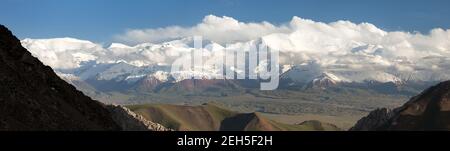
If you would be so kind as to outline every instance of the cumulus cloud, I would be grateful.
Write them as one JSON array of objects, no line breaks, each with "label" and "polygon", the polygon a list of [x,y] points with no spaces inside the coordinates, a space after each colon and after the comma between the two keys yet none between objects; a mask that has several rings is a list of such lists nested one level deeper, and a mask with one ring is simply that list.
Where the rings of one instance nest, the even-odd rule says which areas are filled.
[{"label": "cumulus cloud", "polygon": [[84,40],[80,40],[72,38],[56,38],[52,39],[25,39],[21,41],[22,45],[30,51],[34,56],[38,58],[45,64],[54,68],[73,68],[78,67],[81,62],[97,59],[103,49],[101,45],[93,43],[89,41]]},{"label": "cumulus cloud", "polygon": [[294,16],[291,21],[279,25],[275,25],[268,22],[261,22],[255,23],[241,22],[231,17],[208,15],[199,23],[191,27],[172,26],[160,28],[142,29],[131,29],[122,34],[114,36],[117,41],[136,46],[128,46],[121,44],[114,44],[106,49],[100,45],[86,41],[65,39],[23,40],[24,46],[30,49],[34,55],[41,59],[45,63],[55,68],[69,68],[78,67],[81,61],[94,60],[101,62],[114,62],[120,60],[136,65],[163,64],[170,64],[176,59],[194,49],[192,45],[192,36],[202,36],[205,43],[215,45],[210,49],[204,49],[206,59],[215,60],[216,55],[214,50],[225,47],[241,50],[247,49],[250,44],[259,43],[266,43],[270,48],[279,50],[281,56],[280,60],[282,64],[288,64],[299,65],[314,62],[320,70],[337,72],[348,71],[362,72],[369,71],[385,72],[402,78],[409,77],[413,74],[420,77],[435,78],[450,78],[450,30],[437,28],[426,34],[400,31],[385,31],[369,23],[355,23],[348,21],[339,21],[328,23],[319,22]]},{"label": "cumulus cloud", "polygon": [[180,38],[192,36],[201,36],[206,39],[211,40],[220,44],[224,44],[236,42],[242,42],[252,40],[264,36],[268,34],[280,32],[287,32],[290,30],[286,27],[282,26],[276,26],[267,22],[255,23],[248,23],[240,22],[233,18],[225,16],[219,17],[213,15],[205,16],[202,22],[192,27],[187,27],[173,26],[161,28],[151,29],[132,29],[123,34],[115,36],[116,40],[130,44],[135,44],[142,43],[146,42],[157,43]]},{"label": "cumulus cloud", "polygon": [[129,30],[123,34],[115,36],[116,40],[124,43],[133,44],[137,44],[146,42],[155,43],[159,43],[187,37],[197,36],[201,36],[205,39],[224,45],[239,42],[245,42],[261,38],[274,47],[282,51],[328,53],[332,52],[341,53],[346,53],[356,48],[371,45],[381,48],[372,52],[387,57],[405,57],[412,58],[425,55],[448,55],[450,45],[449,38],[450,30],[439,29],[432,29],[428,35],[398,31],[389,32],[378,28],[374,25],[369,23],[364,23],[356,24],[349,21],[339,21],[328,23],[318,22],[294,16],[290,22],[276,26],[268,22],[252,23],[244,23],[227,16],[219,17],[213,15],[209,15],[204,18],[202,22],[192,27],[186,27],[174,26],[152,29],[135,29]]}]

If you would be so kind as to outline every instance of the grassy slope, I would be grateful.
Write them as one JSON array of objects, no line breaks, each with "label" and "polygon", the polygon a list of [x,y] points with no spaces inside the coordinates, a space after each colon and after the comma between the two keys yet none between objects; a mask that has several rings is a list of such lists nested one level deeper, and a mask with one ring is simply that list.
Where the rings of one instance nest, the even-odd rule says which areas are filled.
[{"label": "grassy slope", "polygon": [[235,115],[238,114],[218,107],[210,104],[199,106],[186,106],[163,104],[146,104],[144,105],[134,105],[128,106],[129,108],[137,113],[142,115],[146,118],[152,121],[160,123],[168,127],[179,130],[215,130],[219,129],[222,120]]},{"label": "grassy slope", "polygon": [[285,124],[271,120],[258,113],[239,113],[228,110],[212,104],[207,104],[199,106],[187,106],[163,104],[145,104],[143,105],[134,105],[126,106],[135,112],[154,122],[160,123],[167,127],[178,130],[194,130],[192,131],[203,130],[211,131],[218,130],[230,130],[267,131],[285,131],[320,130],[340,130],[332,125],[315,122],[314,124],[309,123],[297,124]]}]

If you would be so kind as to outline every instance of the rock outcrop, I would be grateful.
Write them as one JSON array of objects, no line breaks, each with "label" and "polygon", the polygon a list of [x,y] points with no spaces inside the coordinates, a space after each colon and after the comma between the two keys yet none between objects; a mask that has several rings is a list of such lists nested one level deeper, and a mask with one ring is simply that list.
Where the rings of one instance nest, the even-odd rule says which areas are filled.
[{"label": "rock outcrop", "polygon": [[377,109],[371,112],[365,117],[357,121],[357,123],[349,130],[352,131],[357,131],[355,130],[362,131],[377,130],[383,128],[389,121],[393,114],[392,110],[385,108],[379,108],[381,109]]},{"label": "rock outcrop", "polygon": [[156,131],[174,131],[171,129],[165,128],[165,127],[159,124],[151,122],[147,120],[143,117],[133,112],[127,108],[119,105],[108,105],[107,107],[111,112],[113,118],[116,123],[125,131],[149,131],[147,130]]},{"label": "rock outcrop", "polygon": [[358,121],[356,125],[349,130],[450,130],[450,81],[446,81],[441,83],[426,90],[419,95],[412,98],[402,106],[391,111],[386,109],[379,109],[372,112],[367,116]]}]

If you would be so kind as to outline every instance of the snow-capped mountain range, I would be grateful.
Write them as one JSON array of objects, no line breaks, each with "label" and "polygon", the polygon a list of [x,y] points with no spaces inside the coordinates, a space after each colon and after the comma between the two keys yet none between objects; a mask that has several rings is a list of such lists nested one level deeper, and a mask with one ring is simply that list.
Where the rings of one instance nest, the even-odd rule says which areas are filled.
[{"label": "snow-capped mountain range", "polygon": [[[22,40],[22,45],[28,49],[37,57],[46,64],[50,66],[67,79],[78,79],[82,81],[91,80],[109,81],[122,82],[131,84],[150,76],[161,82],[178,82],[189,78],[193,76],[199,76],[205,79],[211,79],[217,76],[217,71],[212,67],[205,67],[202,72],[194,71],[181,71],[174,73],[170,73],[170,61],[174,60],[175,56],[179,56],[184,53],[190,53],[193,49],[192,38],[184,38],[158,44],[145,43],[134,46],[128,46],[124,44],[114,43],[105,48],[100,45],[88,41],[71,38],[57,38],[55,39],[26,39]],[[319,60],[306,60],[300,64],[287,64],[285,60],[284,64],[280,64],[280,76],[282,80],[288,79],[295,83],[311,83],[321,85],[330,85],[345,82],[360,82],[375,81],[383,83],[389,82],[398,83],[405,81],[413,81],[420,80],[425,81],[449,79],[448,71],[439,71],[433,72],[433,66],[429,69],[423,69],[411,72],[404,72],[400,70],[396,70],[395,65],[387,68],[381,68],[376,64],[371,68],[365,69],[361,69],[339,64],[325,65]],[[376,52],[383,48],[380,46],[369,45],[362,47],[357,47],[351,50],[356,55],[368,56],[370,54],[377,58]],[[210,60],[214,60],[215,56],[214,52],[225,47],[211,41],[207,41],[206,45],[211,45],[203,50]],[[269,48],[271,42],[266,42],[264,37],[255,41],[251,41],[244,43],[236,43],[230,46],[235,49],[244,49],[253,43],[269,43]],[[443,62],[444,64],[447,58],[436,58],[430,57],[425,59]],[[236,74],[245,74],[246,72],[235,70]],[[354,62],[353,66],[357,66],[364,63]],[[286,57],[282,50],[281,58]],[[405,63],[402,60],[400,64]],[[225,67],[234,69],[234,67],[229,67]]]},{"label": "snow-capped mountain range", "polygon": [[[174,78],[173,82],[179,82],[194,76],[204,79],[214,78],[221,74],[216,66],[209,65],[215,63],[233,50],[247,52],[253,46],[264,44],[271,49],[279,50],[281,79],[299,83],[308,83],[314,81],[334,81],[330,83],[342,83],[374,81],[384,83],[388,82],[399,83],[410,81],[441,81],[450,79],[450,30],[440,29],[433,29],[428,34],[401,32],[403,31],[385,31],[369,23],[356,24],[348,21],[339,21],[328,23],[318,22],[294,16],[290,22],[279,25],[274,25],[268,22],[254,23],[241,22],[230,17],[209,15],[204,18],[202,22],[192,27],[173,27],[142,30],[132,30],[125,35],[118,36],[122,42],[129,42],[134,44],[114,43],[106,45],[84,40],[71,38],[35,39],[26,38],[21,41],[22,45],[43,62],[62,74],[70,74],[83,80],[94,80],[134,83],[152,74],[162,81],[170,81],[168,77]],[[199,70],[185,70],[172,73],[170,67],[174,61],[192,52],[196,49],[202,53],[205,65]],[[257,74],[262,71],[260,67],[267,64],[267,60],[260,60],[257,69],[248,71],[225,65],[225,69],[230,69],[237,74]],[[195,48],[197,35],[203,37],[201,48]],[[149,38],[149,40],[139,39],[136,34]],[[227,51],[219,51],[226,48]]]}]

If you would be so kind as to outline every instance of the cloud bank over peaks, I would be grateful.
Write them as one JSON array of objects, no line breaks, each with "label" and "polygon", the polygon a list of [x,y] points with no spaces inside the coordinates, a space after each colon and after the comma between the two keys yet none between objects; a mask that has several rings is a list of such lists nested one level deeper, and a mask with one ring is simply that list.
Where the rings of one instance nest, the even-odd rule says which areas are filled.
[{"label": "cloud bank over peaks", "polygon": [[33,55],[41,60],[45,64],[54,68],[73,68],[78,67],[81,62],[93,60],[98,59],[98,56],[102,53],[104,48],[100,45],[84,40],[80,40],[66,37],[66,38],[40,39],[25,39],[21,41],[22,46],[28,49]]},{"label": "cloud bank over peaks", "polygon": [[115,36],[115,39],[122,42],[132,44],[137,44],[147,42],[159,43],[161,42],[168,41],[185,37],[197,36],[201,36],[206,39],[216,42],[222,45],[230,43],[243,42],[255,39],[272,33],[289,32],[289,28],[284,26],[276,26],[272,24],[267,22],[255,23],[248,23],[240,22],[233,18],[225,16],[219,17],[213,15],[205,16],[202,22],[196,25],[191,27],[171,26],[162,28],[150,29],[133,29],[129,30],[123,34]]},{"label": "cloud bank over peaks", "polygon": [[78,68],[81,62],[94,60],[100,63],[110,63],[121,61],[138,66],[142,66],[154,64],[164,64],[169,65],[176,59],[193,50],[193,36],[203,36],[203,45],[212,44],[213,48],[203,49],[207,63],[221,56],[216,50],[225,47],[235,50],[245,51],[251,44],[266,43],[270,48],[279,50],[281,64],[301,65],[313,63],[318,70],[332,73],[345,79],[343,76],[386,75],[398,77],[404,79],[412,77],[419,79],[450,79],[450,30],[437,28],[426,34],[400,31],[385,31],[369,23],[355,23],[348,21],[339,21],[328,23],[319,22],[294,16],[289,22],[277,25],[267,22],[242,22],[227,16],[220,17],[208,14],[200,23],[190,27],[172,26],[159,28],[141,29],[132,29],[114,37],[118,43],[114,43],[107,47],[87,41],[68,38],[46,39],[24,39],[21,43],[43,62],[55,68]]}]

